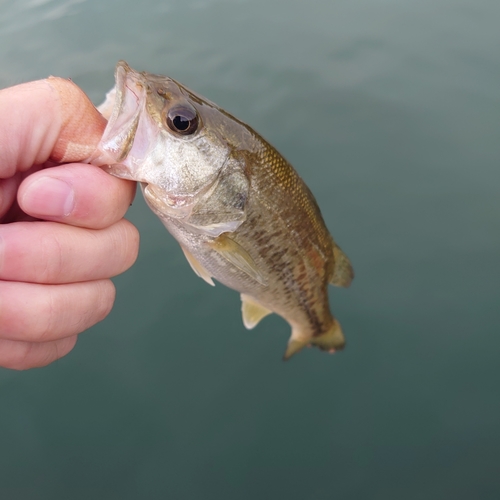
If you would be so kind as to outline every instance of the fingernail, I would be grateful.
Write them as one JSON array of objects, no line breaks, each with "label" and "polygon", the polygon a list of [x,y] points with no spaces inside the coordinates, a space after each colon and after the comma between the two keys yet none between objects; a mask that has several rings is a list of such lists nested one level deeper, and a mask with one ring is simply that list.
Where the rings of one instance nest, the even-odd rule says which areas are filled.
[{"label": "fingernail", "polygon": [[48,176],[44,176],[28,185],[22,199],[22,209],[33,216],[45,217],[43,216],[58,217],[66,216],[71,213],[74,207],[74,191],[71,185],[62,180]]}]

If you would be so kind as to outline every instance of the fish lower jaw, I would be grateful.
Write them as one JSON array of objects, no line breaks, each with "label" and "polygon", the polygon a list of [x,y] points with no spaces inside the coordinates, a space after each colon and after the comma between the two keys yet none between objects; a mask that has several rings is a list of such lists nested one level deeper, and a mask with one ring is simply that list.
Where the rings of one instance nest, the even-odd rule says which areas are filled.
[{"label": "fish lower jaw", "polygon": [[180,218],[184,218],[190,215],[194,202],[193,196],[174,195],[165,191],[158,186],[144,182],[141,182],[141,187],[144,197],[149,205],[156,211],[164,215],[178,219]]},{"label": "fish lower jaw", "polygon": [[136,181],[136,179],[129,173],[128,169],[124,168],[123,164],[106,162],[100,161],[98,162],[93,161],[92,164],[96,165],[96,163],[99,163],[99,167],[106,171],[108,173],[116,177],[127,180]]}]

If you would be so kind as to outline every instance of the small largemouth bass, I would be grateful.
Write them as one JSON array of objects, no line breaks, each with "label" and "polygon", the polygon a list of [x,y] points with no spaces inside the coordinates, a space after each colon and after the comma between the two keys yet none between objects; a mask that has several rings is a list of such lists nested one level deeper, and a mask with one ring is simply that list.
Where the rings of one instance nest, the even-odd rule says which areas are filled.
[{"label": "small largemouth bass", "polygon": [[313,195],[289,163],[269,144],[249,127],[212,103],[168,77],[135,71],[121,60],[115,69],[116,84],[99,109],[109,121],[98,148],[89,161],[118,177],[139,182],[148,205],[178,242],[194,272],[212,286],[213,278],[241,293],[243,322],[248,329],[255,327],[263,317],[273,312],[283,317],[293,328],[284,357],[288,359],[308,344],[330,352],[344,348],[345,342],[340,325],[329,311],[327,284],[348,287],[353,277],[353,270],[348,259],[329,234]]}]

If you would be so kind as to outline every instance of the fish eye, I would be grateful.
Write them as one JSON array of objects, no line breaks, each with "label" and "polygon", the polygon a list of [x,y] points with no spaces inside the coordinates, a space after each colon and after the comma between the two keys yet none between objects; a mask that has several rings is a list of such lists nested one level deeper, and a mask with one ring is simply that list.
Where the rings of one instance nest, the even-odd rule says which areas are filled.
[{"label": "fish eye", "polygon": [[177,106],[167,111],[166,122],[168,127],[173,131],[182,135],[189,135],[194,133],[198,128],[199,121],[197,113],[193,108],[185,106]]}]

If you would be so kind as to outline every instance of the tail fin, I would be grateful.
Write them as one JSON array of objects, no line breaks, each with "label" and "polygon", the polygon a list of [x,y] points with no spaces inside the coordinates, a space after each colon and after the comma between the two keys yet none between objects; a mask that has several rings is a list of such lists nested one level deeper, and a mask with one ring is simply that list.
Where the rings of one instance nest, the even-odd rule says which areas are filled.
[{"label": "tail fin", "polygon": [[294,328],[286,350],[283,359],[286,360],[290,359],[293,355],[301,350],[306,346],[311,345],[317,346],[322,350],[332,353],[336,351],[341,350],[345,347],[345,339],[339,322],[334,317],[332,323],[332,324],[326,332],[317,336],[303,338]]}]

